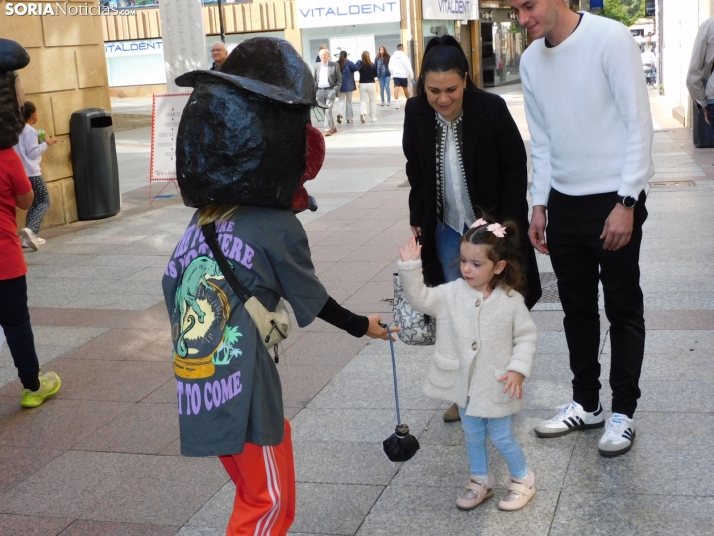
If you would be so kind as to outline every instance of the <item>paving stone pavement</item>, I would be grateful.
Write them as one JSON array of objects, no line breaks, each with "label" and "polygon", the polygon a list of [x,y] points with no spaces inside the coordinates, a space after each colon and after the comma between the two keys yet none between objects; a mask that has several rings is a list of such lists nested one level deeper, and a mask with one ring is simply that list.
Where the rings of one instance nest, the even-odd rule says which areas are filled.
[{"label": "paving stone pavement", "polygon": [[[580,533],[632,535],[714,534],[714,455],[709,447],[714,437],[713,373],[714,307],[711,260],[714,255],[714,151],[693,149],[690,132],[666,117],[658,96],[650,95],[656,127],[654,153],[657,175],[651,179],[641,261],[648,336],[642,379],[642,397],[636,417],[638,437],[630,454],[610,460],[597,455],[598,430],[540,441],[531,429],[570,398],[570,377],[558,298],[539,304],[533,314],[540,331],[533,377],[525,384],[525,410],[515,417],[515,432],[536,475],[538,493],[528,508],[516,513],[499,512],[493,499],[471,512],[459,512],[453,504],[469,476],[461,426],[443,423],[441,415],[447,404],[424,397],[421,388],[431,349],[395,345],[403,419],[421,442],[421,449],[409,463],[391,464],[380,451],[381,441],[393,431],[395,416],[388,342],[355,339],[318,320],[290,336],[286,345],[287,357],[279,366],[284,389],[286,413],[292,422],[298,485],[297,514],[291,535],[330,535],[575,534]],[[218,460],[180,457],[169,329],[160,283],[165,263],[192,214],[175,195],[148,203],[147,129],[118,132],[123,208],[118,217],[42,231],[48,242],[39,252],[27,252],[30,304],[38,352],[44,366],[60,373],[64,387],[56,398],[33,410],[19,409],[19,382],[6,347],[0,354],[0,535],[224,535],[235,492]],[[380,108],[378,123],[342,125],[338,134],[327,139],[328,156],[319,178],[308,185],[321,209],[301,216],[309,237],[317,272],[334,298],[356,312],[389,314],[398,244],[408,236],[407,189],[400,143],[403,110]],[[527,141],[528,137],[519,86],[500,89]],[[607,319],[602,316],[603,403],[607,409],[611,396],[607,381],[610,357]],[[498,454],[492,454],[499,495],[507,484],[507,468]],[[117,103],[118,112],[144,114],[147,102]],[[547,257],[538,256],[542,272],[553,272]]]}]

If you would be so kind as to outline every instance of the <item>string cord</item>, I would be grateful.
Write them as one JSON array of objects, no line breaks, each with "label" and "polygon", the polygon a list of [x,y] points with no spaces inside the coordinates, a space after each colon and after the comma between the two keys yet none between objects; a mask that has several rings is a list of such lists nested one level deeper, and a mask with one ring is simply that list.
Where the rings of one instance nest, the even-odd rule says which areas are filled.
[{"label": "string cord", "polygon": [[397,417],[398,425],[401,425],[400,411],[399,407],[398,390],[397,377],[396,364],[393,341],[391,335],[391,330],[389,326],[385,326],[389,335],[389,339],[393,369],[393,373],[394,387]]}]

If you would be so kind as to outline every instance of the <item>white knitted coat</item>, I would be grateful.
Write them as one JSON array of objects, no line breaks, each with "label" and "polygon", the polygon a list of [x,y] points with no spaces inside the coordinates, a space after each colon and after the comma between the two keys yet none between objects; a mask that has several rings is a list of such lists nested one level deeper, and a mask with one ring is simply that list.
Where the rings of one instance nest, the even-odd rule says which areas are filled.
[{"label": "white knitted coat", "polygon": [[[436,318],[437,331],[434,355],[423,391],[428,397],[455,402],[461,407],[466,407],[468,396],[470,400],[466,411],[466,415],[485,418],[496,418],[514,414],[522,409],[522,401],[503,392],[506,383],[497,381],[507,371],[516,371],[528,377],[531,372],[537,341],[537,330],[520,293],[513,291],[509,294],[499,287],[484,301],[482,293],[471,287],[462,279],[433,288],[427,288],[423,281],[422,261],[398,262],[399,273],[407,300],[414,309]],[[469,383],[469,374],[473,363],[473,373]]]}]

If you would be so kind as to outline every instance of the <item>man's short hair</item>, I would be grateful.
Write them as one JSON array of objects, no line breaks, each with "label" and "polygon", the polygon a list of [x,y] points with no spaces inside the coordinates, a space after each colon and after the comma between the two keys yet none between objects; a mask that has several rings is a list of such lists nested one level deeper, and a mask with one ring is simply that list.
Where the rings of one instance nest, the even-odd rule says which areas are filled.
[{"label": "man's short hair", "polygon": [[227,48],[223,42],[221,41],[217,41],[213,43],[211,48],[215,47],[217,45],[221,45],[223,49],[227,50]]},{"label": "man's short hair", "polygon": [[403,48],[403,43],[402,45],[401,43],[397,45],[397,49],[399,49]]}]

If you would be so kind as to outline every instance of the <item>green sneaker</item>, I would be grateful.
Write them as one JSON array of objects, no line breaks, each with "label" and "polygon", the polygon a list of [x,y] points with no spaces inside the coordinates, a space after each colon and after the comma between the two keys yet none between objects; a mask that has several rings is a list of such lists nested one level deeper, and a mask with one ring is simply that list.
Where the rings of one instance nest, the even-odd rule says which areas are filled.
[{"label": "green sneaker", "polygon": [[43,403],[45,399],[56,394],[60,389],[61,385],[61,381],[58,375],[52,371],[39,375],[40,384],[41,382],[40,388],[36,391],[31,391],[28,389],[23,389],[21,406],[29,408],[37,407]]}]

